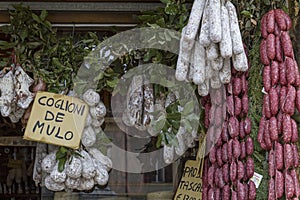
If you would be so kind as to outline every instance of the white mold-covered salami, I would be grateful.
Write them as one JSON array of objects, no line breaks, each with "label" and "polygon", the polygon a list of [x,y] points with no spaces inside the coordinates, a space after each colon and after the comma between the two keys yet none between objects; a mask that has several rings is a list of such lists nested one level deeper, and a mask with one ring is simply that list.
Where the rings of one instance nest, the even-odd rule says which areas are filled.
[{"label": "white mold-covered salami", "polygon": [[99,129],[101,129],[101,127],[105,120],[104,116],[103,118],[93,119],[92,118],[92,123],[91,124],[95,131]]},{"label": "white mold-covered salami", "polygon": [[233,66],[235,70],[240,71],[247,71],[248,67],[248,64],[247,57],[244,51],[242,53],[233,55],[232,59],[233,63]]},{"label": "white mold-covered salami", "polygon": [[207,0],[206,3],[206,5],[203,14],[201,25],[199,37],[199,41],[202,46],[207,47],[209,46],[211,42],[210,35],[210,23],[208,7],[209,7],[209,0]]},{"label": "white mold-covered salami", "polygon": [[88,89],[83,95],[83,100],[90,106],[96,106],[100,101],[100,96],[96,91],[92,89]]},{"label": "white mold-covered salami", "polygon": [[25,112],[25,109],[22,108],[17,106],[17,104],[13,103],[11,106],[11,112],[8,117],[9,117],[12,123],[17,123],[22,117]]},{"label": "white mold-covered salami", "polygon": [[90,190],[94,187],[95,183],[93,178],[89,178],[89,179],[83,177],[81,178],[80,179],[80,184],[78,188],[78,190],[85,191]]},{"label": "white mold-covered salami", "polygon": [[184,36],[186,29],[186,27],[185,26],[182,30],[182,34],[180,42],[180,46],[178,58],[176,67],[175,76],[178,81],[183,81],[187,79],[187,77],[189,66],[189,61],[191,56],[191,52],[188,47],[187,45],[188,44],[184,42]]},{"label": "white mold-covered salami", "polygon": [[51,179],[55,182],[58,183],[64,183],[66,179],[67,175],[66,174],[65,167],[64,170],[61,172],[59,172],[58,169],[58,162],[57,162],[52,171],[50,174]]},{"label": "white mold-covered salami", "polygon": [[200,41],[196,41],[195,44],[194,52],[193,57],[193,63],[191,64],[194,68],[193,72],[193,77],[192,79],[194,83],[198,85],[198,84],[202,84],[205,80],[205,70],[206,60],[205,62],[206,57],[205,52],[206,54],[205,49],[199,42]]},{"label": "white mold-covered salami", "polygon": [[45,182],[45,186],[48,190],[55,191],[61,191],[65,189],[65,184],[63,183],[58,183],[53,180],[50,176],[49,174],[47,177],[46,175]]},{"label": "white mold-covered salami", "polygon": [[173,162],[174,158],[174,146],[172,146],[164,145],[163,157],[165,162],[165,163],[169,164]]},{"label": "white mold-covered salami", "polygon": [[232,58],[232,43],[230,31],[230,25],[228,11],[225,6],[221,6],[221,15],[222,35],[222,39],[220,42],[220,52],[222,57],[226,59],[229,59],[231,56]]},{"label": "white mold-covered salami", "polygon": [[53,169],[56,163],[56,152],[51,152],[51,153],[45,156],[42,161],[41,166],[43,171],[47,173],[51,173],[51,172]]},{"label": "white mold-covered salami", "polygon": [[153,118],[154,117],[150,114],[154,111],[154,100],[153,85],[151,84],[145,84],[144,87],[144,109],[142,123],[143,126],[148,126]]},{"label": "white mold-covered salami", "polygon": [[14,84],[13,75],[12,71],[10,71],[4,75],[0,80],[0,85],[1,95],[0,99],[1,107],[0,105],[1,115],[4,117],[8,117],[11,112],[11,104],[15,95],[14,88]]},{"label": "white mold-covered salami", "polygon": [[215,43],[219,43],[222,39],[222,35],[221,18],[221,1],[219,0],[209,0],[209,8],[210,26],[210,37],[211,41]]},{"label": "white mold-covered salami", "polygon": [[143,103],[143,76],[139,75],[137,75],[132,78],[132,81],[127,94],[127,110],[130,122],[134,122],[135,125],[139,125],[142,123]]},{"label": "white mold-covered salami", "polygon": [[80,180],[82,179],[78,178],[74,178],[76,179],[68,177],[67,177],[65,182],[65,186],[69,189],[78,189],[80,185]]},{"label": "white mold-covered salami", "polygon": [[219,45],[215,43],[211,43],[206,49],[206,56],[209,61],[214,60],[219,57]]},{"label": "white mold-covered salami", "polygon": [[16,96],[16,100],[17,104],[20,108],[24,109],[28,108],[34,97],[34,94],[30,92],[29,87],[33,84],[34,80],[28,75],[25,73],[23,69],[19,66],[17,66],[15,70],[14,77],[14,84]]},{"label": "white mold-covered salami", "polygon": [[222,84],[219,77],[219,71],[215,70],[213,70],[213,74],[211,80],[210,79],[211,88],[216,89],[220,88],[222,85]]},{"label": "white mold-covered salami", "polygon": [[89,127],[84,128],[81,139],[82,144],[86,147],[90,147],[94,145],[96,141],[96,134],[93,128],[91,127],[93,126],[89,126]]},{"label": "white mold-covered salami", "polygon": [[243,52],[244,50],[243,44],[242,42],[242,38],[239,26],[238,19],[235,6],[229,1],[227,1],[225,5],[228,11],[230,23],[230,30],[232,42],[233,53],[235,54],[239,54]]},{"label": "white mold-covered salami", "polygon": [[209,61],[212,69],[218,71],[222,69],[223,65],[223,57],[219,57],[221,56],[217,57],[216,59]]},{"label": "white mold-covered salami", "polygon": [[106,166],[101,165],[97,165],[96,167],[95,165],[96,170],[96,174],[94,178],[95,183],[99,185],[106,185],[109,179],[109,175],[105,167]]},{"label": "white mold-covered salami", "polygon": [[91,157],[88,152],[87,152],[83,150],[81,151],[80,152],[80,153],[82,157],[80,157],[80,159],[82,163],[82,177],[87,178],[85,179],[90,179],[94,177],[96,172],[95,169],[93,161]]},{"label": "white mold-covered salami", "polygon": [[223,66],[219,73],[219,75],[221,83],[226,84],[228,84],[230,82],[231,78],[231,63],[230,59],[224,59],[223,64]]},{"label": "white mold-covered salami", "polygon": [[136,119],[130,116],[129,110],[127,109],[125,109],[122,115],[122,122],[127,126],[133,126],[135,123]]},{"label": "white mold-covered salami", "polygon": [[86,118],[85,124],[85,128],[86,127],[90,126],[92,123],[93,119],[89,113],[88,114]]},{"label": "white mold-covered salami", "polygon": [[99,118],[103,118],[106,114],[106,108],[103,102],[101,100],[96,106],[90,107],[90,113],[92,117],[93,118],[97,119]]},{"label": "white mold-covered salami", "polygon": [[95,160],[99,161],[101,163],[105,166],[107,171],[109,171],[112,167],[112,163],[111,159],[107,156],[103,155],[102,152],[95,148],[91,148],[90,147],[89,152]]},{"label": "white mold-covered salami", "polygon": [[175,153],[180,156],[183,155],[186,149],[185,142],[185,133],[186,131],[184,127],[182,126],[180,126],[176,135],[177,140],[178,142],[178,146],[175,146]]},{"label": "white mold-covered salami", "polygon": [[71,159],[71,161],[66,163],[66,172],[67,176],[73,179],[76,179],[80,177],[82,172],[82,164],[80,159],[74,156]]},{"label": "white mold-covered salami", "polygon": [[185,40],[194,42],[197,34],[205,6],[206,0],[195,0],[193,4],[189,18],[188,23],[186,27],[186,31],[184,35]]},{"label": "white mold-covered salami", "polygon": [[209,94],[209,81],[210,83],[209,79],[206,79],[204,83],[198,85],[198,94],[201,96],[205,96]]}]

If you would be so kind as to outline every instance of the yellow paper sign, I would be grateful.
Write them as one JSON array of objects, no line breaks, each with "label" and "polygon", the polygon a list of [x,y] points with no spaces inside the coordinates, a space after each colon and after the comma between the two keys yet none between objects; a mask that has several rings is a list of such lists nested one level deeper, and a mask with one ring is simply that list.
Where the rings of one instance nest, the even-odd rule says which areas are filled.
[{"label": "yellow paper sign", "polygon": [[177,189],[176,196],[175,194],[174,200],[201,200],[202,198],[202,175],[201,171],[200,162],[197,160],[188,160],[185,164],[181,180]]},{"label": "yellow paper sign", "polygon": [[73,97],[62,95],[46,92],[37,92],[32,109],[31,114],[29,119],[25,130],[24,139],[42,142],[62,146],[69,147],[75,149],[79,148],[80,141],[82,132],[84,128],[86,116],[87,116],[89,109],[87,104],[81,100]]}]

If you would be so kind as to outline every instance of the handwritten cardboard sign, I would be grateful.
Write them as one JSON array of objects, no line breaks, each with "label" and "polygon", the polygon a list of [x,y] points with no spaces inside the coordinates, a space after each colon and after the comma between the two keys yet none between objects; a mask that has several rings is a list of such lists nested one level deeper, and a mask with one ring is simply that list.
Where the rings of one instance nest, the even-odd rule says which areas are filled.
[{"label": "handwritten cardboard sign", "polygon": [[188,160],[185,164],[181,180],[178,186],[177,191],[174,197],[174,200],[201,200],[202,198],[202,176],[200,164],[199,160]]},{"label": "handwritten cardboard sign", "polygon": [[75,149],[79,148],[80,141],[82,132],[84,128],[86,116],[87,116],[89,109],[87,104],[81,100],[73,97],[62,95],[46,92],[37,92],[33,105],[30,117],[27,124],[23,138],[27,140],[31,140],[62,146],[69,147]]}]

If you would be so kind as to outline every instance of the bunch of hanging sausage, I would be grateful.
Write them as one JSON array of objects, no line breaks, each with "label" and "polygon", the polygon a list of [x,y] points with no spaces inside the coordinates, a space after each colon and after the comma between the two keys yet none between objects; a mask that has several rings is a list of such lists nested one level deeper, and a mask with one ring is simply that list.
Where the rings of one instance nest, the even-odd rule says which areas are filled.
[{"label": "bunch of hanging sausage", "polygon": [[209,92],[209,88],[218,89],[224,84],[229,84],[231,77],[231,71],[230,62],[232,61],[234,69],[238,71],[246,71],[248,68],[246,55],[243,46],[241,34],[239,27],[238,19],[235,7],[230,1],[210,0],[195,0],[192,8],[187,26],[183,27],[180,43],[179,57],[177,63],[175,76],[178,81],[188,81],[192,82],[198,86],[198,91],[201,96],[206,96]]},{"label": "bunch of hanging sausage", "polygon": [[[251,156],[252,156],[254,149],[253,139],[249,136],[251,129],[251,120],[247,117],[248,109],[248,91],[247,72],[237,72],[232,66],[232,77],[231,82],[224,87],[223,91],[212,91],[209,96],[207,96],[202,99],[202,103],[205,108],[205,125],[208,129],[207,134],[207,148],[212,147],[209,150],[208,158],[205,159],[203,174],[203,188],[202,199],[205,200],[217,199],[228,200],[230,199],[235,200],[239,199],[240,200],[254,200],[256,196],[256,187],[253,181],[250,180],[254,173],[254,162]],[[225,112],[225,120],[222,124],[221,129],[218,129],[216,125],[219,117],[215,108],[214,108],[217,103],[216,101],[223,98],[219,94],[223,94],[225,109],[222,114]],[[216,142],[213,144],[212,138],[215,138]],[[213,131],[210,130],[214,127]]]},{"label": "bunch of hanging sausage", "polygon": [[269,179],[268,196],[268,200],[279,199],[285,195],[286,199],[298,199],[300,193],[298,177],[295,169],[299,164],[299,159],[298,150],[296,144],[298,140],[298,133],[296,121],[292,117],[295,111],[295,106],[300,112],[300,90],[298,89],[300,84],[300,77],[297,64],[294,56],[292,44],[288,31],[292,26],[292,22],[288,15],[281,9],[276,9],[270,11],[264,15],[261,21],[261,31],[263,39],[261,43],[260,50],[261,61],[264,65],[263,74],[264,97],[263,102],[263,115],[260,122],[258,136],[258,141],[263,149],[268,150],[268,161],[270,181]]}]

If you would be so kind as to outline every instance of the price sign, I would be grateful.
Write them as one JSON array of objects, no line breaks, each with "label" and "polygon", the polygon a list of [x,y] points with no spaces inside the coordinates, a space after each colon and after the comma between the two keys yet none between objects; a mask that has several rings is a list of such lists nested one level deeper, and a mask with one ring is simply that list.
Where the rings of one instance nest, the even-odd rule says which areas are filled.
[{"label": "price sign", "polygon": [[35,98],[30,116],[25,131],[23,139],[42,142],[56,145],[69,147],[75,149],[79,148],[80,141],[82,132],[84,128],[86,116],[87,116],[89,109],[88,105],[80,99],[68,96],[62,95],[46,92],[38,92]]},{"label": "price sign", "polygon": [[200,164],[201,163],[197,160],[188,160],[185,165],[182,177],[178,187],[177,190],[174,200],[201,200],[202,198],[202,174]]}]

